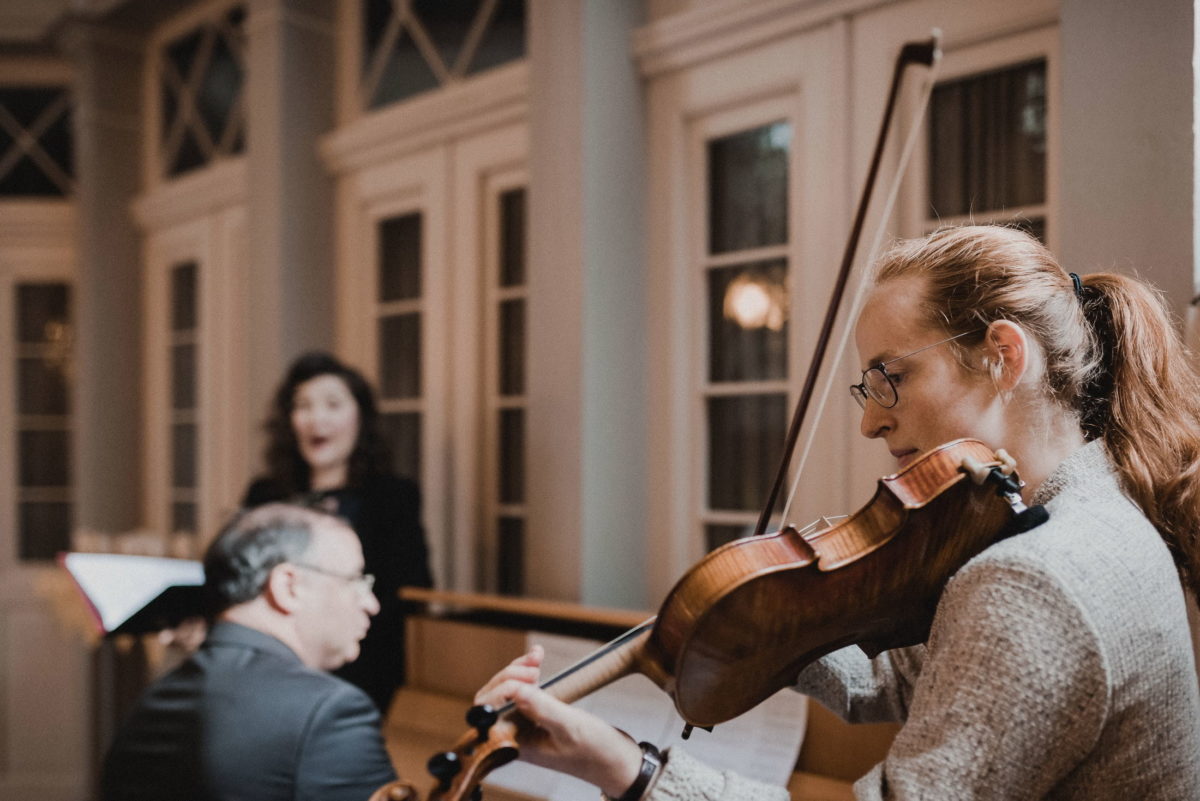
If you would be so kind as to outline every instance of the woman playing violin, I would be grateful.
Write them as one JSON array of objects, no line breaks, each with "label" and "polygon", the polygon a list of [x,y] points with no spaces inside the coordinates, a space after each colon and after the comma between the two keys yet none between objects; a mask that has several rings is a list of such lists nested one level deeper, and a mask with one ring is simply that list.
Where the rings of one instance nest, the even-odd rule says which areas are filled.
[{"label": "woman playing violin", "polygon": [[[852,722],[899,721],[904,723],[885,758],[854,785],[857,798],[1183,799],[1200,797],[1200,696],[1185,609],[1185,589],[1200,591],[1200,383],[1156,293],[1138,280],[1114,274],[1069,275],[1034,238],[1013,229],[981,226],[946,229],[900,244],[882,258],[855,333],[863,379],[850,392],[862,408],[861,433],[883,442],[902,468],[925,451],[957,438],[973,436],[1016,457],[1026,503],[1045,505],[1050,519],[1030,531],[998,541],[958,570],[943,589],[926,642],[868,657],[856,646],[836,651],[803,669],[795,686]],[[787,799],[786,790],[714,770],[676,748],[662,755],[661,767],[625,734],[537,688],[541,655],[535,648],[496,675],[476,698],[492,705],[509,700],[537,727],[522,741],[521,758],[589,780],[612,799]]]}]

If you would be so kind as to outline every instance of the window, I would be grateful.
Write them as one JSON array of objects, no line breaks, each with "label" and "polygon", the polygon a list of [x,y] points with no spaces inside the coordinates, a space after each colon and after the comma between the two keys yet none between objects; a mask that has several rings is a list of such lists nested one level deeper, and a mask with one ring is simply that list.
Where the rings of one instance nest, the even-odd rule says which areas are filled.
[{"label": "window", "polygon": [[489,386],[485,387],[490,423],[496,433],[489,439],[495,443],[489,519],[496,531],[496,579],[498,591],[503,594],[521,594],[523,590],[525,515],[526,348],[525,343],[527,296],[525,269],[526,191],[522,186],[501,191],[494,199],[496,225],[490,227],[497,239],[496,266],[486,291],[487,315],[494,335]]},{"label": "window", "polygon": [[242,90],[245,61],[244,8],[236,6],[215,19],[166,43],[158,54],[160,141],[159,163],[166,177],[174,177],[243,151],[245,119]]},{"label": "window", "polygon": [[522,58],[525,53],[525,4],[523,0],[361,0],[361,15],[363,24],[361,93],[364,107],[374,109],[449,84],[494,67]]},{"label": "window", "polygon": [[67,89],[60,87],[2,87],[0,91],[0,197],[64,197],[72,195],[74,190],[71,123],[71,96]]},{"label": "window", "polygon": [[423,216],[420,212],[410,212],[378,221],[379,263],[377,300],[378,368],[382,429],[393,453],[393,463],[399,474],[419,480],[421,475],[422,384],[422,322],[424,307],[422,296]]},{"label": "window", "polygon": [[197,480],[198,416],[198,349],[199,336],[198,267],[196,262],[187,261],[170,268],[169,292],[170,337],[169,341],[170,447],[171,459],[170,519],[172,533],[177,536],[194,537],[197,531],[198,484]]},{"label": "window", "polygon": [[72,471],[71,381],[73,340],[71,288],[63,282],[17,283],[14,304],[16,327],[16,378],[18,464],[18,553],[21,560],[49,560],[70,547],[73,511],[71,499]]},{"label": "window", "polygon": [[932,94],[930,110],[928,165],[929,206],[927,228],[946,223],[987,222],[1011,222],[1046,240],[1047,195],[1047,64],[1044,58],[939,83]]},{"label": "window", "polygon": [[708,550],[751,532],[759,510],[767,497],[785,434],[788,410],[788,222],[790,123],[781,121],[711,139],[706,144],[707,231],[702,268],[706,309],[706,362],[701,392],[706,430],[705,503],[701,515]]}]

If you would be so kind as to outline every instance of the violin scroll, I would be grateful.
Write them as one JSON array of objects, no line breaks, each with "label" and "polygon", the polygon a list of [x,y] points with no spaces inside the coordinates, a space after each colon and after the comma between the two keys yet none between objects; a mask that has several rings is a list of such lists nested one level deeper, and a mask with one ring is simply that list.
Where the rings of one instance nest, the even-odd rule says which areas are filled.
[{"label": "violin scroll", "polygon": [[[514,713],[501,718],[499,711],[487,705],[476,705],[469,710],[466,717],[470,728],[458,741],[453,750],[436,754],[429,760],[428,769],[439,783],[430,793],[428,801],[475,801],[480,797],[482,780],[493,770],[516,759],[519,753],[517,739],[521,718]],[[373,797],[370,801],[384,801]]]}]

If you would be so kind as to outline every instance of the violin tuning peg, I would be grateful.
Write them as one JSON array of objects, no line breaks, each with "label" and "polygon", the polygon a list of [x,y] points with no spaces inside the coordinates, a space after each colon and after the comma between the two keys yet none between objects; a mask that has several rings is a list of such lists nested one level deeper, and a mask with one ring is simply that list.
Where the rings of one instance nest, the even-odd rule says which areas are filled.
[{"label": "violin tuning peg", "polygon": [[961,465],[961,469],[969,476],[976,485],[981,486],[985,484],[989,477],[991,468],[985,465],[973,457],[968,455],[963,457]]},{"label": "violin tuning peg", "polygon": [[483,704],[471,707],[466,714],[466,721],[468,725],[476,729],[482,739],[486,739],[491,727],[498,721],[498,711],[490,705]]},{"label": "violin tuning peg", "polygon": [[472,792],[470,797],[470,801],[482,801],[482,788],[478,785]]},{"label": "violin tuning peg", "polygon": [[1015,459],[1009,455],[1007,451],[1003,449],[998,449],[995,453],[997,458],[1001,463],[1001,471],[1007,476],[1015,472],[1017,464]]},{"label": "violin tuning peg", "polygon": [[427,764],[427,769],[434,778],[438,780],[440,788],[444,790],[449,788],[451,782],[461,769],[461,763],[457,754],[451,750],[433,755]]}]

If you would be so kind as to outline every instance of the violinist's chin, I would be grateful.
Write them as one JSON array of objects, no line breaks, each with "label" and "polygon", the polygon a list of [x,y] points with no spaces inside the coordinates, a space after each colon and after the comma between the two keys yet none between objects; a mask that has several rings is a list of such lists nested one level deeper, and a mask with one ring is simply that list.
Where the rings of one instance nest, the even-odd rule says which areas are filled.
[{"label": "violinist's chin", "polygon": [[909,448],[907,449],[894,449],[890,451],[891,455],[898,460],[899,468],[902,469],[906,467],[916,459],[921,454],[916,448]]}]

